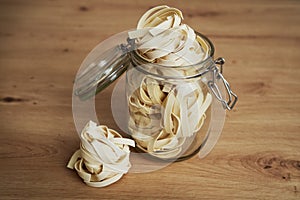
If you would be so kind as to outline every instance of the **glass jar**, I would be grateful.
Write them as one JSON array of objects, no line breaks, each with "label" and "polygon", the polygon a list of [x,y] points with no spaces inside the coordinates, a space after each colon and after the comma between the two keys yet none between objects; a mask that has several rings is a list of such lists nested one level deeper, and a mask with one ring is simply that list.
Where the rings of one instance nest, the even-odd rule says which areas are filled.
[{"label": "glass jar", "polygon": [[[203,35],[197,32],[197,37],[202,37],[200,41],[205,42],[209,56],[204,60],[197,64],[186,66],[164,66],[147,62],[139,54],[137,50],[130,53],[131,61],[126,73],[126,93],[129,117],[127,117],[128,123],[129,133],[136,143],[138,149],[160,159],[171,160],[180,160],[191,157],[197,153],[203,148],[203,155],[205,155],[210,151],[217,141],[222,129],[225,117],[225,108],[231,109],[237,100],[236,95],[231,92],[229,85],[220,73],[216,63],[223,67],[224,59],[220,58],[216,61],[213,60],[214,52],[214,45]],[[229,102],[223,100],[226,88],[230,98],[235,97]]]},{"label": "glass jar", "polygon": [[[170,161],[186,159],[198,153],[201,158],[205,157],[214,147],[221,133],[225,118],[225,110],[231,110],[236,103],[237,97],[231,90],[229,85],[222,75],[224,59],[220,58],[214,60],[214,47],[211,41],[201,33],[196,33],[201,46],[205,46],[209,56],[199,63],[187,66],[164,66],[147,62],[139,54],[133,41],[128,39],[128,32],[123,32],[103,42],[92,51],[84,61],[77,75],[74,87],[74,95],[80,97],[81,101],[92,99],[93,102],[95,94],[101,91],[126,71],[126,81],[121,83],[121,89],[118,93],[118,100],[112,102],[112,111],[117,104],[124,109],[113,117],[119,126],[127,135],[135,140],[138,151],[159,159]],[[73,114],[75,123],[79,124],[79,115],[82,115],[82,103],[78,107],[73,97]],[[94,112],[94,101],[93,104],[86,103],[86,109],[90,113]],[[92,114],[88,118],[96,121],[96,115]],[[80,132],[82,126],[76,125],[77,131]],[[113,93],[111,98],[116,100]],[[119,93],[124,93],[124,98]],[[120,117],[120,113],[125,115]]]}]

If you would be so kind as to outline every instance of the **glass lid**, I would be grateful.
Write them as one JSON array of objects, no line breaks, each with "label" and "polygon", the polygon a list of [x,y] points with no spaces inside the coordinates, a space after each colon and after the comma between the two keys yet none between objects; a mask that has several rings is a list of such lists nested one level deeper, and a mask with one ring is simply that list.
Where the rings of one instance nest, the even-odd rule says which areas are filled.
[{"label": "glass lid", "polygon": [[125,72],[130,62],[130,57],[128,53],[133,47],[134,41],[127,38],[126,40],[119,44],[115,44],[117,40],[111,40],[109,39],[103,42],[94,49],[83,62],[77,75],[74,84],[74,95],[78,96],[82,100],[86,100],[90,98],[107,87],[121,75]]}]

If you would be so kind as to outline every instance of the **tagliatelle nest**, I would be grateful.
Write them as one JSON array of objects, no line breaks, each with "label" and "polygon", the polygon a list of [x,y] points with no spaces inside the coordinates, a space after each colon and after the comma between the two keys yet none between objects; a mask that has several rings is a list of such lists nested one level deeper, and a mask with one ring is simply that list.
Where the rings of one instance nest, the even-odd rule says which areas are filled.
[{"label": "tagliatelle nest", "polygon": [[139,147],[148,153],[152,153],[156,151],[160,151],[160,155],[155,155],[164,158],[171,158],[177,156],[181,150],[186,138],[190,137],[199,130],[202,126],[206,117],[205,113],[211,104],[212,98],[211,94],[203,91],[198,82],[189,82],[176,85],[170,85],[162,83],[164,86],[157,81],[150,77],[145,76],[139,88],[135,90],[128,100],[130,113],[129,124],[129,128],[133,138],[135,139]]},{"label": "tagliatelle nest", "polygon": [[208,55],[207,50],[207,46],[201,37],[197,37],[195,31],[187,25],[182,23],[183,16],[180,10],[163,5],[155,7],[147,11],[140,19],[137,26],[137,30],[128,33],[130,39],[136,39],[138,51],[141,57],[149,62],[160,64],[166,66],[179,66],[195,64],[207,58]]},{"label": "tagliatelle nest", "polygon": [[75,152],[71,158],[67,166],[68,168],[76,170],[78,174],[84,181],[87,185],[95,187],[104,187],[113,183],[119,180],[123,175],[127,173],[131,166],[129,161],[129,157],[130,153],[129,146],[135,146],[134,141],[130,139],[124,138],[117,132],[105,126],[97,126],[95,122],[89,121],[83,130],[80,136],[81,142],[80,149]]}]

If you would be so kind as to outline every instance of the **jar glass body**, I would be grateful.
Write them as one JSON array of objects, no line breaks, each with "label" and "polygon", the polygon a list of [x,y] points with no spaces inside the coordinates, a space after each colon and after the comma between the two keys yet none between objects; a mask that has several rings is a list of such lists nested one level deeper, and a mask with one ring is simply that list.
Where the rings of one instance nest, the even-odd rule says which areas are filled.
[{"label": "jar glass body", "polygon": [[212,44],[208,43],[211,48],[209,57],[196,65],[168,67],[149,63],[142,59],[136,51],[131,52],[131,62],[126,72],[126,95],[128,110],[127,122],[129,134],[135,141],[138,150],[151,156],[165,160],[182,160],[191,157],[200,151],[200,157],[206,156],[211,150],[216,143],[223,127],[225,116],[225,111],[221,103],[216,98],[208,86],[209,82],[214,81],[219,86],[221,94],[225,93],[223,84],[217,79],[215,71],[218,70],[213,59],[213,48]]}]

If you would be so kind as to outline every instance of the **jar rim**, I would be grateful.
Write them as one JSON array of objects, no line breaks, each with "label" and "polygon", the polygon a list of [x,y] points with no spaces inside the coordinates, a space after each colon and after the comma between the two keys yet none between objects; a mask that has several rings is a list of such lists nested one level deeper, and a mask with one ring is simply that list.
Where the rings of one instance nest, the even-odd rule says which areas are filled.
[{"label": "jar rim", "polygon": [[[143,73],[162,78],[182,79],[182,78],[186,79],[199,77],[199,76],[203,75],[203,71],[204,71],[208,70],[206,69],[212,65],[207,63],[209,63],[213,62],[213,60],[215,49],[213,44],[209,38],[203,34],[199,33],[200,32],[195,31],[196,35],[200,37],[205,41],[209,48],[209,55],[205,59],[200,61],[200,62],[194,64],[179,66],[168,66],[155,63],[151,63],[146,60],[142,57],[140,55],[136,50],[129,52],[131,53],[132,61],[136,60],[139,63],[135,67],[142,71]],[[167,76],[151,72],[140,66],[144,66],[145,65],[150,65],[153,67],[169,69],[182,69],[193,68],[197,69],[197,73],[193,74],[194,75],[180,76]]]}]

